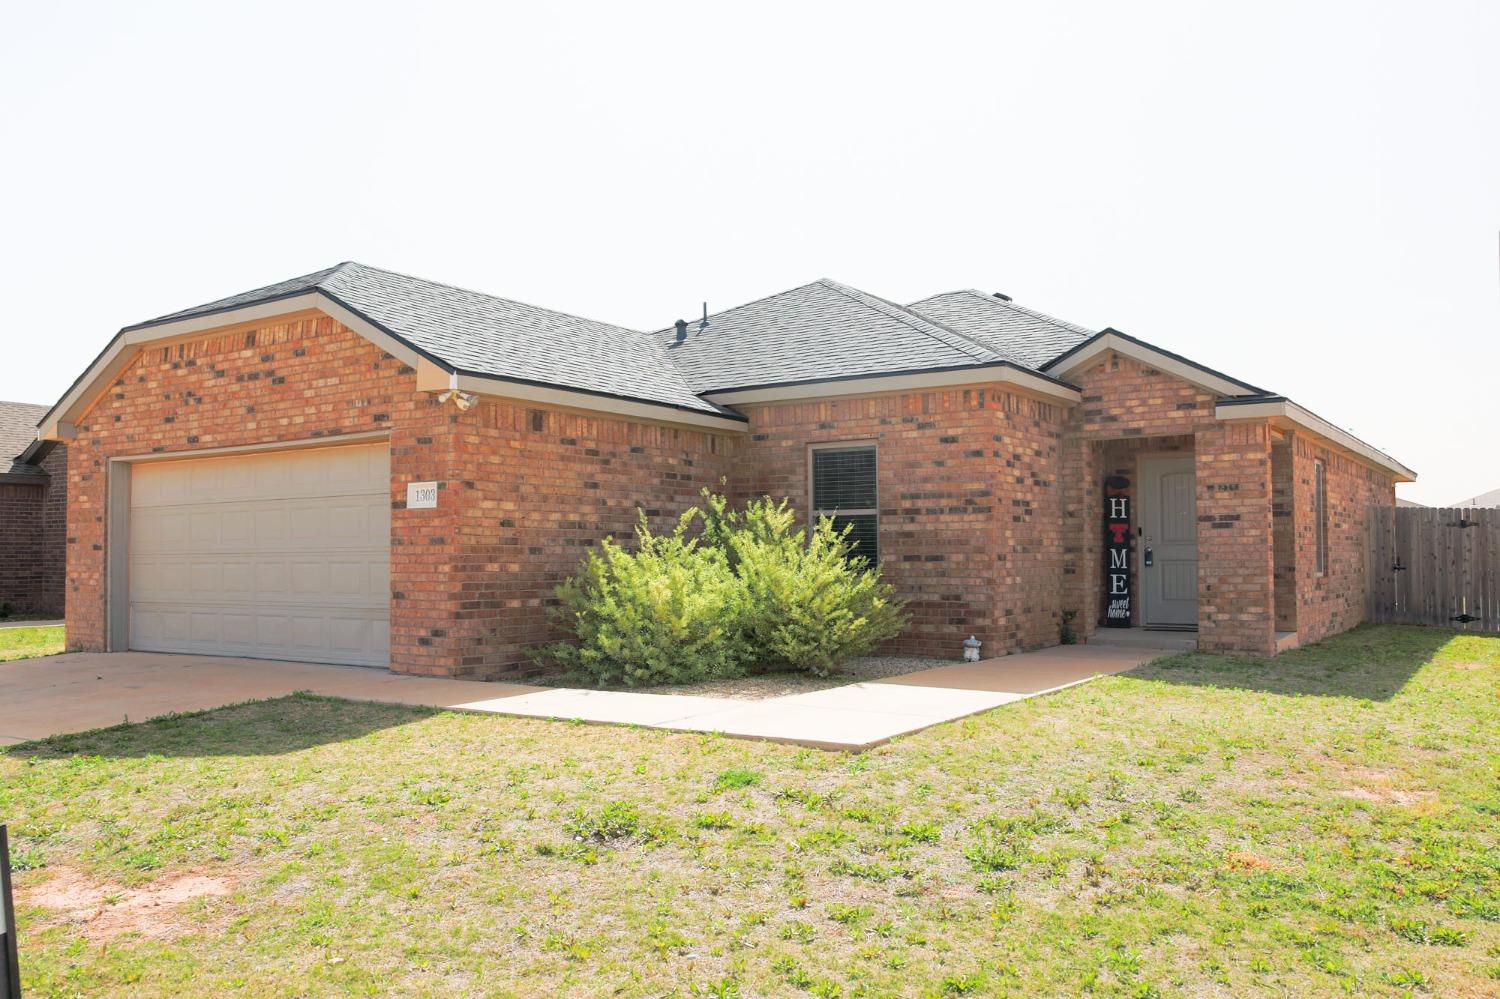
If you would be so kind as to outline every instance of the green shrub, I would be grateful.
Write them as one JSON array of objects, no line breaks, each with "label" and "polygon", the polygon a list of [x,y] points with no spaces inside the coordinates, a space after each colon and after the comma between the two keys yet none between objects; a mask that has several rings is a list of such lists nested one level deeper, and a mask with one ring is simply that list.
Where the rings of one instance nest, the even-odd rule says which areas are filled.
[{"label": "green shrub", "polygon": [[744,624],[744,587],[730,569],[723,551],[686,536],[697,511],[687,512],[670,535],[652,534],[643,513],[636,529],[637,550],[630,551],[608,538],[587,554],[579,574],[558,587],[554,622],[576,640],[550,644],[539,651],[539,658],[555,661],[602,684],[641,685],[688,682],[742,674],[751,652]]},{"label": "green shrub", "polygon": [[870,653],[878,643],[899,633],[908,620],[891,586],[880,579],[879,569],[853,556],[848,527],[839,532],[830,518],[819,518],[810,533],[797,524],[797,515],[787,502],[764,498],[750,502],[742,512],[728,510],[725,498],[706,492],[706,538],[729,552],[729,562],[744,585],[750,642],[767,656],[767,664],[825,676],[851,658]]},{"label": "green shrub", "polygon": [[[641,685],[688,682],[741,675],[753,658],[766,668],[788,668],[824,676],[852,657],[866,654],[906,626],[903,606],[875,567],[853,556],[847,528],[841,532],[825,517],[807,532],[788,503],[763,498],[734,511],[723,496],[703,490],[704,507],[684,512],[672,534],[653,535],[641,515],[634,552],[608,539],[586,556],[580,573],[559,587],[554,622],[574,640],[549,644],[537,654],[605,684]],[[688,537],[691,526],[702,520],[702,538]]]}]

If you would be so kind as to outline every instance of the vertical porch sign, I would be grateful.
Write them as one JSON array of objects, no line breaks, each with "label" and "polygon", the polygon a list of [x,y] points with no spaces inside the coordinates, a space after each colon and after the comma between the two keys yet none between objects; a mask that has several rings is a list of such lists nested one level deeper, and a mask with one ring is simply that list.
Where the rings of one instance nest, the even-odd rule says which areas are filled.
[{"label": "vertical porch sign", "polygon": [[1106,627],[1129,628],[1131,621],[1130,589],[1131,573],[1129,557],[1130,545],[1130,510],[1129,479],[1123,476],[1109,476],[1105,482],[1105,538],[1106,564],[1104,577],[1106,602]]}]

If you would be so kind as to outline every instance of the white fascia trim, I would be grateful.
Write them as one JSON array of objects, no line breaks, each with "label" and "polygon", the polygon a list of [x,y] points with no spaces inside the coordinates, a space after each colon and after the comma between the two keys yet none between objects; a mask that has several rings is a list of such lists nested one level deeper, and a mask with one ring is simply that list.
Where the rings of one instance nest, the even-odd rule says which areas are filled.
[{"label": "white fascia trim", "polygon": [[1007,383],[1067,404],[1076,404],[1082,399],[1078,390],[1008,365],[996,365],[917,373],[763,387],[704,394],[704,398],[721,405],[776,402],[906,391],[976,384]]},{"label": "white fascia trim", "polygon": [[1409,482],[1416,481],[1417,473],[1398,461],[1290,400],[1277,400],[1253,403],[1216,405],[1215,416],[1221,420],[1266,419],[1281,420],[1321,438],[1395,476],[1396,481]]},{"label": "white fascia trim", "polygon": [[686,425],[711,430],[741,433],[748,432],[748,423],[742,420],[667,406],[507,380],[461,373],[456,380],[460,390],[488,397],[521,401],[677,425]]},{"label": "white fascia trim", "polygon": [[85,404],[96,394],[101,383],[111,380],[134,358],[137,349],[153,343],[315,309],[322,311],[369,339],[382,349],[414,366],[417,353],[315,290],[303,294],[233,310],[188,318],[174,322],[121,332],[72,388],[47,415],[39,430],[39,439],[66,440],[66,425],[73,423]]},{"label": "white fascia trim", "polygon": [[1053,377],[1065,378],[1096,360],[1103,353],[1112,351],[1142,362],[1217,395],[1242,396],[1255,393],[1244,385],[1223,378],[1146,346],[1107,333],[1079,352],[1067,357],[1056,367],[1049,365],[1044,370]]}]

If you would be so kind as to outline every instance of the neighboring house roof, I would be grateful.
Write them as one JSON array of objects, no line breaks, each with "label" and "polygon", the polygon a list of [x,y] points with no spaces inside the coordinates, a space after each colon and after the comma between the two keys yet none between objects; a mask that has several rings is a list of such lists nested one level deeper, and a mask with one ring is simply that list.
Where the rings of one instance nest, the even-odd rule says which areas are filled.
[{"label": "neighboring house roof", "polygon": [[1396,506],[1404,508],[1426,508],[1425,504],[1418,503],[1410,500],[1398,497],[1396,500]]},{"label": "neighboring house roof", "polygon": [[1489,492],[1448,505],[1451,508],[1481,508],[1500,507],[1500,488]]},{"label": "neighboring house roof", "polygon": [[48,406],[27,403],[0,401],[0,475],[33,476],[44,482],[47,474],[37,465],[21,461],[19,457],[35,443],[38,423],[48,410]]},{"label": "neighboring house roof", "polygon": [[679,343],[675,328],[663,329],[656,334],[666,353],[694,390],[701,393],[891,373],[996,364],[1026,365],[1018,358],[905,307],[826,278],[708,316],[706,329],[698,319],[688,323],[686,338]]},{"label": "neighboring house roof", "polygon": [[669,361],[656,339],[642,332],[347,261],[333,267],[170,314],[125,329],[129,332],[314,292],[322,294],[425,355],[460,372],[559,387],[717,414],[724,411],[697,396]]},{"label": "neighboring house roof", "polygon": [[967,335],[1038,370],[1048,362],[1092,337],[1096,332],[1020,306],[1008,300],[972,289],[967,289],[935,295],[911,304],[909,308]]}]

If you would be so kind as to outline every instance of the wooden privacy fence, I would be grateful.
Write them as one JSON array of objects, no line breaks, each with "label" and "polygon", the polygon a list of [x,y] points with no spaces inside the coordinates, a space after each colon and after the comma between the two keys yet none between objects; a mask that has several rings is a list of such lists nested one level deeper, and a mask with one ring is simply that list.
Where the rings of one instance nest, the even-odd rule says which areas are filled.
[{"label": "wooden privacy fence", "polygon": [[1392,508],[1372,509],[1368,534],[1366,619],[1379,622],[1421,624],[1500,633],[1500,509]]}]

